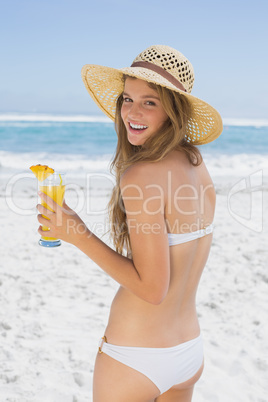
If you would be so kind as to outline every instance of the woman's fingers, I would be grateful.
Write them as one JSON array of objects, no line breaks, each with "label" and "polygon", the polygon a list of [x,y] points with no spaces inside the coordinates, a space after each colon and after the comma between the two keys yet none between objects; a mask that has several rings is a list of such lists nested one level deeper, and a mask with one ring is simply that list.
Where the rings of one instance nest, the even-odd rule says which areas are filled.
[{"label": "woman's fingers", "polygon": [[50,207],[53,211],[57,211],[57,210],[59,207],[59,205],[50,197],[44,193],[40,191],[39,190],[38,194],[44,203],[46,203],[48,207]]},{"label": "woman's fingers", "polygon": [[[41,213],[37,215],[37,219],[38,221],[41,225],[38,230],[38,233],[43,236],[47,236],[49,230],[49,236],[54,237],[58,237],[60,234],[62,229],[63,223],[63,219],[62,208],[60,207],[56,204],[58,208],[53,207],[56,209],[56,212],[52,211],[48,209],[44,206],[40,204],[36,205],[37,211]],[[49,207],[54,205],[52,204],[53,200],[51,200]],[[49,228],[48,229],[44,231],[43,227]]]},{"label": "woman's fingers", "polygon": [[41,236],[46,237],[55,237],[53,234],[52,236],[51,229],[49,228],[46,230],[41,229],[43,228],[41,224],[38,229],[38,232]]},{"label": "woman's fingers", "polygon": [[51,211],[44,207],[43,205],[39,204],[38,203],[37,207],[36,207],[39,212],[44,215],[48,217],[48,218],[56,214],[55,213],[54,211]]},{"label": "woman's fingers", "polygon": [[[38,233],[42,236],[46,236],[58,238],[71,243],[74,243],[75,237],[76,234],[81,232],[81,227],[85,231],[87,230],[86,226],[76,213],[64,202],[63,203],[62,207],[55,203],[51,198],[42,193],[39,194],[46,206],[39,204],[36,207],[39,213],[37,216],[37,218],[41,226],[39,226]],[[43,227],[50,229],[48,230],[43,231]]]},{"label": "woman's fingers", "polygon": [[48,226],[50,222],[51,225],[51,220],[43,215],[41,214],[40,213],[37,217],[39,223],[45,226]]}]

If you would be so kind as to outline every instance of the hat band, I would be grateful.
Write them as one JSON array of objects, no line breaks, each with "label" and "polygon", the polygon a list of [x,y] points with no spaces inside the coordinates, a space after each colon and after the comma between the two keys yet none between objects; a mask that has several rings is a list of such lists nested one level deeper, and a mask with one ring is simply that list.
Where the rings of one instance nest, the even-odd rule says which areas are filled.
[{"label": "hat band", "polygon": [[161,67],[149,62],[143,61],[139,61],[141,62],[135,62],[130,66],[133,67],[140,67],[148,69],[153,71],[157,73],[167,80],[175,86],[182,91],[187,92],[186,90],[179,80],[178,80],[171,74]]}]

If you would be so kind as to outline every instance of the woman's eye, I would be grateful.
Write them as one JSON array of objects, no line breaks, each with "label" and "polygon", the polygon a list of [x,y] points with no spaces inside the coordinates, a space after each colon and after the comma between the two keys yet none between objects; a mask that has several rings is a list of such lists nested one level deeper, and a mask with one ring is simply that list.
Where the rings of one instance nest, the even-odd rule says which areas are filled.
[{"label": "woman's eye", "polygon": [[131,102],[131,99],[126,97],[124,97],[123,100],[125,102]]},{"label": "woman's eye", "polygon": [[147,101],[146,104],[151,106],[155,106],[155,103],[151,101]]}]

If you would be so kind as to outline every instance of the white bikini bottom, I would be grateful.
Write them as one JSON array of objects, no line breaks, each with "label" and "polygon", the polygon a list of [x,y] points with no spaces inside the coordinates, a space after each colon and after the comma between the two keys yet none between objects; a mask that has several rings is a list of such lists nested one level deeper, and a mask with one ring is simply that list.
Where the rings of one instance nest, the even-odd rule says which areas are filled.
[{"label": "white bikini bottom", "polygon": [[104,353],[116,360],[138,371],[150,379],[159,390],[161,394],[165,392],[175,385],[186,381],[193,377],[201,367],[203,362],[203,344],[201,333],[198,337],[173,347],[158,348],[133,347],[113,345],[107,342],[106,336],[100,341],[99,352]]}]

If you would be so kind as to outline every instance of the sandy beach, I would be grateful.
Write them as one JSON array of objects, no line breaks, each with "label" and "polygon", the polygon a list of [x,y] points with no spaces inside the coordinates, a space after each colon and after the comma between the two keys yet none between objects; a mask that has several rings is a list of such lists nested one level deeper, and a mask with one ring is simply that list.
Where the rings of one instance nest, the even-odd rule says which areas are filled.
[{"label": "sandy beach", "polygon": [[[13,185],[11,194],[5,179],[0,182],[1,253],[0,268],[0,367],[0,402],[92,402],[92,379],[95,356],[100,338],[103,334],[109,313],[109,307],[118,285],[104,273],[89,259],[73,246],[65,243],[60,248],[46,249],[39,246],[35,206],[37,202],[35,181],[28,179],[18,185]],[[267,264],[268,258],[268,222],[267,215],[268,187],[267,176],[260,177],[254,176],[257,181],[254,192],[249,188],[243,191],[242,177],[214,177],[218,197],[212,250],[203,275],[197,297],[197,307],[205,345],[205,370],[195,389],[193,402],[266,402],[268,393],[268,346],[267,342],[268,282]],[[81,216],[99,236],[107,229],[107,218],[105,208],[110,192],[110,185],[95,182],[90,193],[90,215],[88,211],[89,203],[79,204],[74,191],[67,191],[66,200],[71,207],[79,207]],[[87,184],[81,179],[76,189],[85,194]],[[108,243],[110,238],[104,236]]]}]

